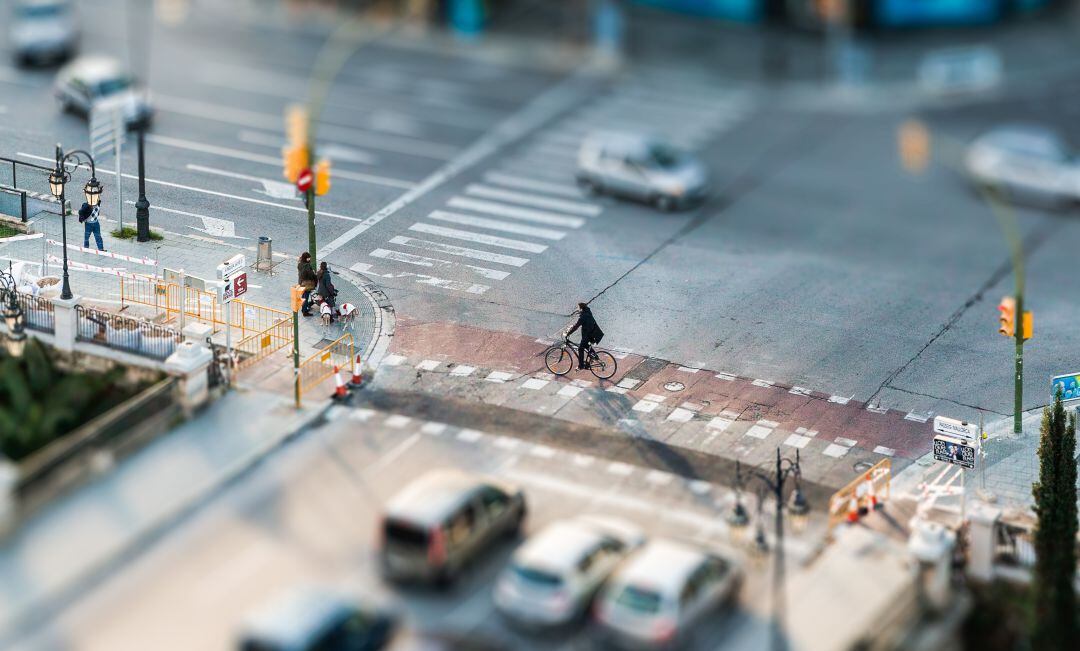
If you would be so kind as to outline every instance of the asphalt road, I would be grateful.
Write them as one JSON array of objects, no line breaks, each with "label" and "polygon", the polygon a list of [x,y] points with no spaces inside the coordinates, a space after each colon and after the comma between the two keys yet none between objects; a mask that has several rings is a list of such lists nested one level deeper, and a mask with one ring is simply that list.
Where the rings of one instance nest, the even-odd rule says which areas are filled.
[{"label": "asphalt road", "polygon": [[[493,610],[491,584],[517,543],[496,546],[449,591],[393,586],[380,580],[374,552],[381,506],[412,479],[434,468],[458,467],[514,483],[525,489],[529,511],[526,536],[555,520],[585,513],[600,513],[640,525],[648,536],[672,537],[704,545],[737,559],[742,555],[718,512],[721,505],[676,483],[655,483],[645,470],[592,455],[575,455],[516,437],[438,424],[391,413],[345,408],[330,423],[289,444],[288,453],[271,458],[105,584],[90,590],[43,632],[23,646],[35,650],[229,649],[251,613],[279,593],[309,584],[343,588],[399,612],[410,629],[467,635],[471,639],[486,639],[508,649],[591,649],[593,636],[587,623],[553,634],[517,630]],[[718,614],[699,630],[694,648],[714,649],[762,634],[769,574],[755,570],[743,585],[735,612]]]},{"label": "asphalt road", "polygon": [[[954,153],[942,146],[926,174],[909,176],[896,163],[895,129],[907,110],[854,111],[817,101],[811,110],[776,89],[729,81],[695,61],[655,62],[612,78],[584,69],[548,71],[430,48],[405,47],[393,39],[362,46],[335,85],[319,132],[322,150],[334,160],[334,189],[318,203],[319,242],[333,264],[360,270],[385,287],[398,312],[421,320],[450,321],[541,337],[559,329],[576,300],[591,299],[612,345],[683,363],[791,384],[905,410],[974,418],[977,409],[1004,416],[1012,407],[1012,343],[996,335],[996,302],[1012,289],[1006,247],[990,211],[953,170]],[[292,30],[270,18],[261,21],[209,4],[178,27],[155,26],[148,66],[150,85],[160,109],[147,149],[154,223],[219,234],[223,219],[236,237],[272,236],[277,250],[294,253],[307,247],[303,207],[279,177],[283,107],[301,97],[320,43],[318,27]],[[668,214],[603,198],[580,196],[571,184],[574,146],[581,134],[600,125],[667,132],[702,154],[715,171],[715,194],[698,210]],[[1028,304],[1036,313],[1036,336],[1026,347],[1025,408],[1046,404],[1050,375],[1071,370],[1074,299],[1067,280],[1080,233],[1073,210],[1060,215],[1024,208],[1018,214],[1029,245]],[[87,144],[81,119],[58,114],[48,91],[51,72],[16,72],[5,63],[0,75],[3,154],[43,162],[58,139],[70,148]],[[1022,117],[1072,129],[1075,81],[978,98],[924,113],[934,131],[962,141],[988,125]],[[121,2],[100,7],[97,29],[85,49],[124,54],[123,21],[111,21]],[[108,159],[101,166],[110,211],[114,181]],[[134,180],[125,176],[124,197],[134,199]],[[129,155],[124,174],[135,172]]]}]

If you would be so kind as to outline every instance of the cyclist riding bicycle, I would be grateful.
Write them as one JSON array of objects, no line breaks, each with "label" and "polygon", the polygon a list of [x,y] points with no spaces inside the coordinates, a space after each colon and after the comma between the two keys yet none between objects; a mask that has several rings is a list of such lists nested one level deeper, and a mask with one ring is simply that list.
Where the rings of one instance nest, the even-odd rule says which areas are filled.
[{"label": "cyclist riding bicycle", "polygon": [[604,335],[587,304],[583,302],[578,302],[579,314],[577,321],[566,333],[567,338],[580,328],[581,332],[581,339],[578,349],[578,370],[586,368],[585,361],[585,355],[587,350],[591,349],[592,345],[600,342]]}]

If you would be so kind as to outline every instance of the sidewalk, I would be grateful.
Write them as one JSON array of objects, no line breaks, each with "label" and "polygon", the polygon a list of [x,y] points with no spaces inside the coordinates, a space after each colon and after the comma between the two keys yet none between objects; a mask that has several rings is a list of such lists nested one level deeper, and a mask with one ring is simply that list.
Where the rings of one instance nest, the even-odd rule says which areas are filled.
[{"label": "sidewalk", "polygon": [[320,417],[329,403],[311,401],[299,412],[282,396],[252,391],[231,391],[197,416],[103,474],[100,479],[52,503],[0,542],[0,648],[6,648],[42,620],[56,615],[68,603],[106,577],[117,565],[130,560],[172,527]]}]

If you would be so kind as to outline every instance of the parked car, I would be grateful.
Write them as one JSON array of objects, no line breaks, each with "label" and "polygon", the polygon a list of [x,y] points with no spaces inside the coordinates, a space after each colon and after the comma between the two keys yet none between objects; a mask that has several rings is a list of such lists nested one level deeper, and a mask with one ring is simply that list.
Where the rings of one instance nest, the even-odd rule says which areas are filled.
[{"label": "parked car", "polygon": [[319,587],[309,587],[285,592],[253,614],[244,627],[238,642],[238,651],[377,651],[384,648],[394,636],[396,625],[394,617],[384,610],[364,604],[341,592]]},{"label": "parked car", "polygon": [[601,131],[589,134],[584,140],[579,151],[576,178],[579,185],[588,192],[604,193],[654,204],[658,208],[665,211],[688,206],[704,198],[708,185],[708,173],[703,163],[691,154],[676,147],[657,137],[643,134]]},{"label": "parked car", "polygon": [[513,651],[512,647],[504,643],[480,637],[474,633],[464,634],[421,632],[400,634],[395,640],[389,651]]},{"label": "parked car", "polygon": [[79,37],[78,23],[75,10],[70,0],[13,0],[9,25],[9,34],[16,62],[22,65],[35,64],[45,64],[65,60],[71,57],[76,50]]},{"label": "parked car", "polygon": [[735,596],[741,574],[734,562],[701,548],[667,540],[656,540],[649,543],[629,557],[611,577],[597,600],[595,616],[599,629],[598,633],[606,647],[637,649],[674,649],[690,644],[701,621],[719,610]]},{"label": "parked car", "polygon": [[497,581],[494,591],[494,602],[499,611],[516,623],[528,626],[559,626],[575,621],[586,612],[596,592],[622,559],[645,541],[641,530],[630,523],[613,518],[583,516],[577,518],[554,522],[533,536],[517,550]]},{"label": "parked car", "polygon": [[518,534],[526,513],[525,494],[518,488],[495,480],[456,471],[433,471],[416,480],[405,488],[388,503],[381,528],[382,540],[380,555],[383,574],[387,579],[430,581],[443,585],[453,582],[466,566],[479,557],[501,538]]},{"label": "parked car", "polygon": [[148,123],[152,117],[153,111],[147,93],[138,87],[133,77],[118,60],[105,56],[79,57],[58,71],[54,90],[62,110],[77,113],[88,118],[94,105],[100,102],[107,102],[118,107],[122,112],[125,123],[129,126]]},{"label": "parked car", "polygon": [[1059,134],[1042,126],[1018,124],[999,127],[976,138],[968,148],[965,159],[966,170],[974,183],[1002,190],[1006,198],[1060,206],[1076,200],[1080,194],[1080,169],[1069,146]]}]

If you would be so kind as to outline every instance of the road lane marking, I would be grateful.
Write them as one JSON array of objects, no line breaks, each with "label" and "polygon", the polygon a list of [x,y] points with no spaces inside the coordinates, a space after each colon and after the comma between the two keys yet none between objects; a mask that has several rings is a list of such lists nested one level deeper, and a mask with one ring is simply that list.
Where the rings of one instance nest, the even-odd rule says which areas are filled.
[{"label": "road lane marking", "polygon": [[761,419],[757,421],[757,424],[767,428],[774,429],[779,426],[779,423],[775,421]]},{"label": "road lane marking", "polygon": [[548,246],[498,236],[486,235],[461,230],[442,227],[419,222],[410,226],[409,230],[434,235],[438,235],[452,239],[456,239],[532,253],[542,253],[547,250]]},{"label": "road lane marking", "polygon": [[[643,399],[640,400],[632,406],[632,410],[646,413],[650,413],[656,409],[659,405],[659,402]],[[620,387],[612,387],[612,389],[618,388]]]},{"label": "road lane marking", "polygon": [[509,276],[509,272],[492,269],[421,256],[378,248],[368,254],[374,257],[430,268],[464,267],[487,279],[502,280]]},{"label": "road lane marking", "polygon": [[853,447],[858,444],[856,440],[843,437],[836,437],[835,440],[836,443],[847,447]]},{"label": "road lane marking", "polygon": [[528,378],[521,386],[521,388],[532,390],[537,390],[541,389],[546,386],[550,381],[538,378]]},{"label": "road lane marking", "polygon": [[839,396],[838,395],[834,395],[829,398],[828,402],[837,404],[842,405],[847,405],[851,398]]},{"label": "road lane marking", "polygon": [[399,414],[395,414],[388,417],[383,423],[388,427],[399,429],[404,428],[412,419],[408,416]]},{"label": "road lane marking", "polygon": [[433,371],[438,368],[442,364],[437,360],[426,359],[419,362],[416,366],[416,368],[421,370],[428,371]]},{"label": "road lane marking", "polygon": [[574,398],[584,390],[582,387],[571,385],[566,385],[557,392],[557,396],[558,395],[570,398]]},{"label": "road lane marking", "polygon": [[664,486],[670,484],[673,480],[675,476],[669,472],[653,469],[646,474],[645,479],[649,483],[660,486]]},{"label": "road lane marking", "polygon": [[810,437],[802,436],[798,434],[792,434],[782,443],[786,446],[795,447],[799,449],[805,448],[806,445],[812,440]]},{"label": "road lane marking", "polygon": [[628,464],[620,462],[612,462],[607,466],[606,471],[611,474],[626,477],[633,473],[635,467]]},{"label": "road lane marking", "polygon": [[471,366],[465,365],[458,365],[451,370],[450,373],[451,376],[462,377],[466,377],[472,374],[477,368]]},{"label": "road lane marking", "polygon": [[715,378],[725,381],[732,382],[736,380],[737,376],[730,373],[722,372],[714,375]]},{"label": "road lane marking", "polygon": [[[405,189],[411,188],[413,184],[408,181],[386,177],[350,172],[346,170],[335,169],[332,174],[333,176],[370,184]],[[188,164],[187,168],[192,170],[244,179],[257,180],[266,183],[268,179],[257,178],[200,165]],[[296,188],[291,184],[273,180],[273,182],[283,184],[290,188]],[[279,168],[281,164],[279,159],[273,164]]]},{"label": "road lane marking", "polygon": [[535,445],[530,449],[529,454],[536,457],[541,458],[549,459],[554,457],[556,453],[556,450],[550,447],[542,445]]},{"label": "road lane marking", "polygon": [[633,389],[639,385],[642,381],[632,378],[623,378],[615,385],[625,389]]},{"label": "road lane marking", "polygon": [[793,386],[789,391],[790,394],[804,396],[812,396],[812,390],[803,387]]},{"label": "road lane marking", "polygon": [[451,207],[543,224],[568,228],[580,228],[586,221],[580,217],[574,217],[504,204],[492,201],[471,199],[464,197],[454,196],[446,204]]},{"label": "road lane marking", "polygon": [[840,458],[846,455],[850,449],[849,447],[835,444],[829,444],[823,452],[827,456],[834,458]]},{"label": "road lane marking", "polygon": [[427,422],[422,426],[420,431],[425,434],[433,436],[441,436],[449,426],[447,424],[439,422]]},{"label": "road lane marking", "polygon": [[364,470],[365,474],[378,472],[379,471],[395,461],[399,457],[403,454],[420,439],[420,433],[414,433],[395,447],[373,464]]},{"label": "road lane marking", "polygon": [[462,282],[411,272],[382,273],[375,271],[369,263],[356,263],[350,267],[351,270],[361,274],[380,277],[386,279],[401,279],[414,278],[416,283],[455,291],[459,291],[474,294],[482,294],[489,290],[490,286],[474,283]]},{"label": "road lane marking", "polygon": [[712,486],[709,482],[702,480],[693,480],[688,483],[690,491],[698,495],[705,495],[711,490]]},{"label": "road lane marking", "polygon": [[474,429],[464,429],[459,432],[457,437],[459,440],[470,443],[474,443],[484,437],[484,433]]},{"label": "road lane marking", "polygon": [[495,383],[504,383],[513,378],[513,374],[501,371],[491,371],[484,379],[487,381]]},{"label": "road lane marking", "polygon": [[438,210],[427,215],[431,219],[463,225],[484,228],[556,241],[565,238],[566,232],[491,219]]},{"label": "road lane marking", "polygon": [[768,388],[772,387],[775,383],[772,381],[759,379],[755,379],[752,383],[753,386]]},{"label": "road lane marking", "polygon": [[403,236],[395,236],[388,241],[393,244],[426,250],[493,263],[503,264],[520,267],[526,264],[529,260],[525,258],[494,253],[485,251]]},{"label": "road lane marking", "polygon": [[666,419],[668,421],[686,423],[693,419],[694,415],[694,412],[680,407],[673,410]]},{"label": "road lane marking", "polygon": [[[188,191],[231,199],[239,201],[289,210],[307,214],[307,209],[299,206],[292,206],[254,198],[246,197],[155,179],[147,177],[146,182]],[[339,214],[316,210],[314,214],[349,221],[362,222],[357,218]],[[56,162],[53,158],[38,156],[17,151],[18,156],[34,160]],[[97,172],[111,175],[115,175],[115,171],[99,168]],[[123,179],[138,180],[137,175],[127,174],[122,174]],[[88,169],[88,166],[79,165]]]},{"label": "road lane marking", "polygon": [[406,357],[400,355],[392,354],[384,357],[380,364],[381,365],[392,366],[396,366],[400,365],[406,361]]},{"label": "road lane marking", "polygon": [[[319,143],[317,154],[330,158],[335,162],[348,162],[369,165],[376,165],[379,159],[369,152],[334,143]],[[264,132],[248,130],[241,130],[237,136],[238,140],[251,144],[270,147],[279,150],[288,143],[283,136]],[[280,158],[277,164],[281,164]]]},{"label": "road lane marking", "polygon": [[760,439],[764,439],[775,430],[768,427],[760,425],[753,425],[745,432],[745,436]]},{"label": "road lane marking", "polygon": [[891,457],[896,454],[896,450],[894,449],[879,445],[872,450],[876,453]]},{"label": "road lane marking", "polygon": [[584,468],[590,467],[595,461],[595,457],[587,454],[574,454],[573,458],[573,462],[576,466]]},{"label": "road lane marking", "polygon": [[929,420],[929,416],[925,414],[920,414],[913,412],[908,412],[904,417],[905,420],[921,423],[925,423]]},{"label": "road lane marking", "polygon": [[494,442],[494,446],[507,450],[512,450],[518,447],[521,441],[518,439],[500,435],[495,437]]},{"label": "road lane marking", "polygon": [[716,416],[709,421],[706,426],[709,429],[715,430],[718,432],[726,431],[728,428],[734,421],[730,419],[718,416]]},{"label": "road lane marking", "polygon": [[493,171],[485,174],[484,179],[489,183],[510,187],[530,190],[574,198],[582,198],[582,192],[573,185],[532,179],[524,176],[508,174],[501,172]]}]

